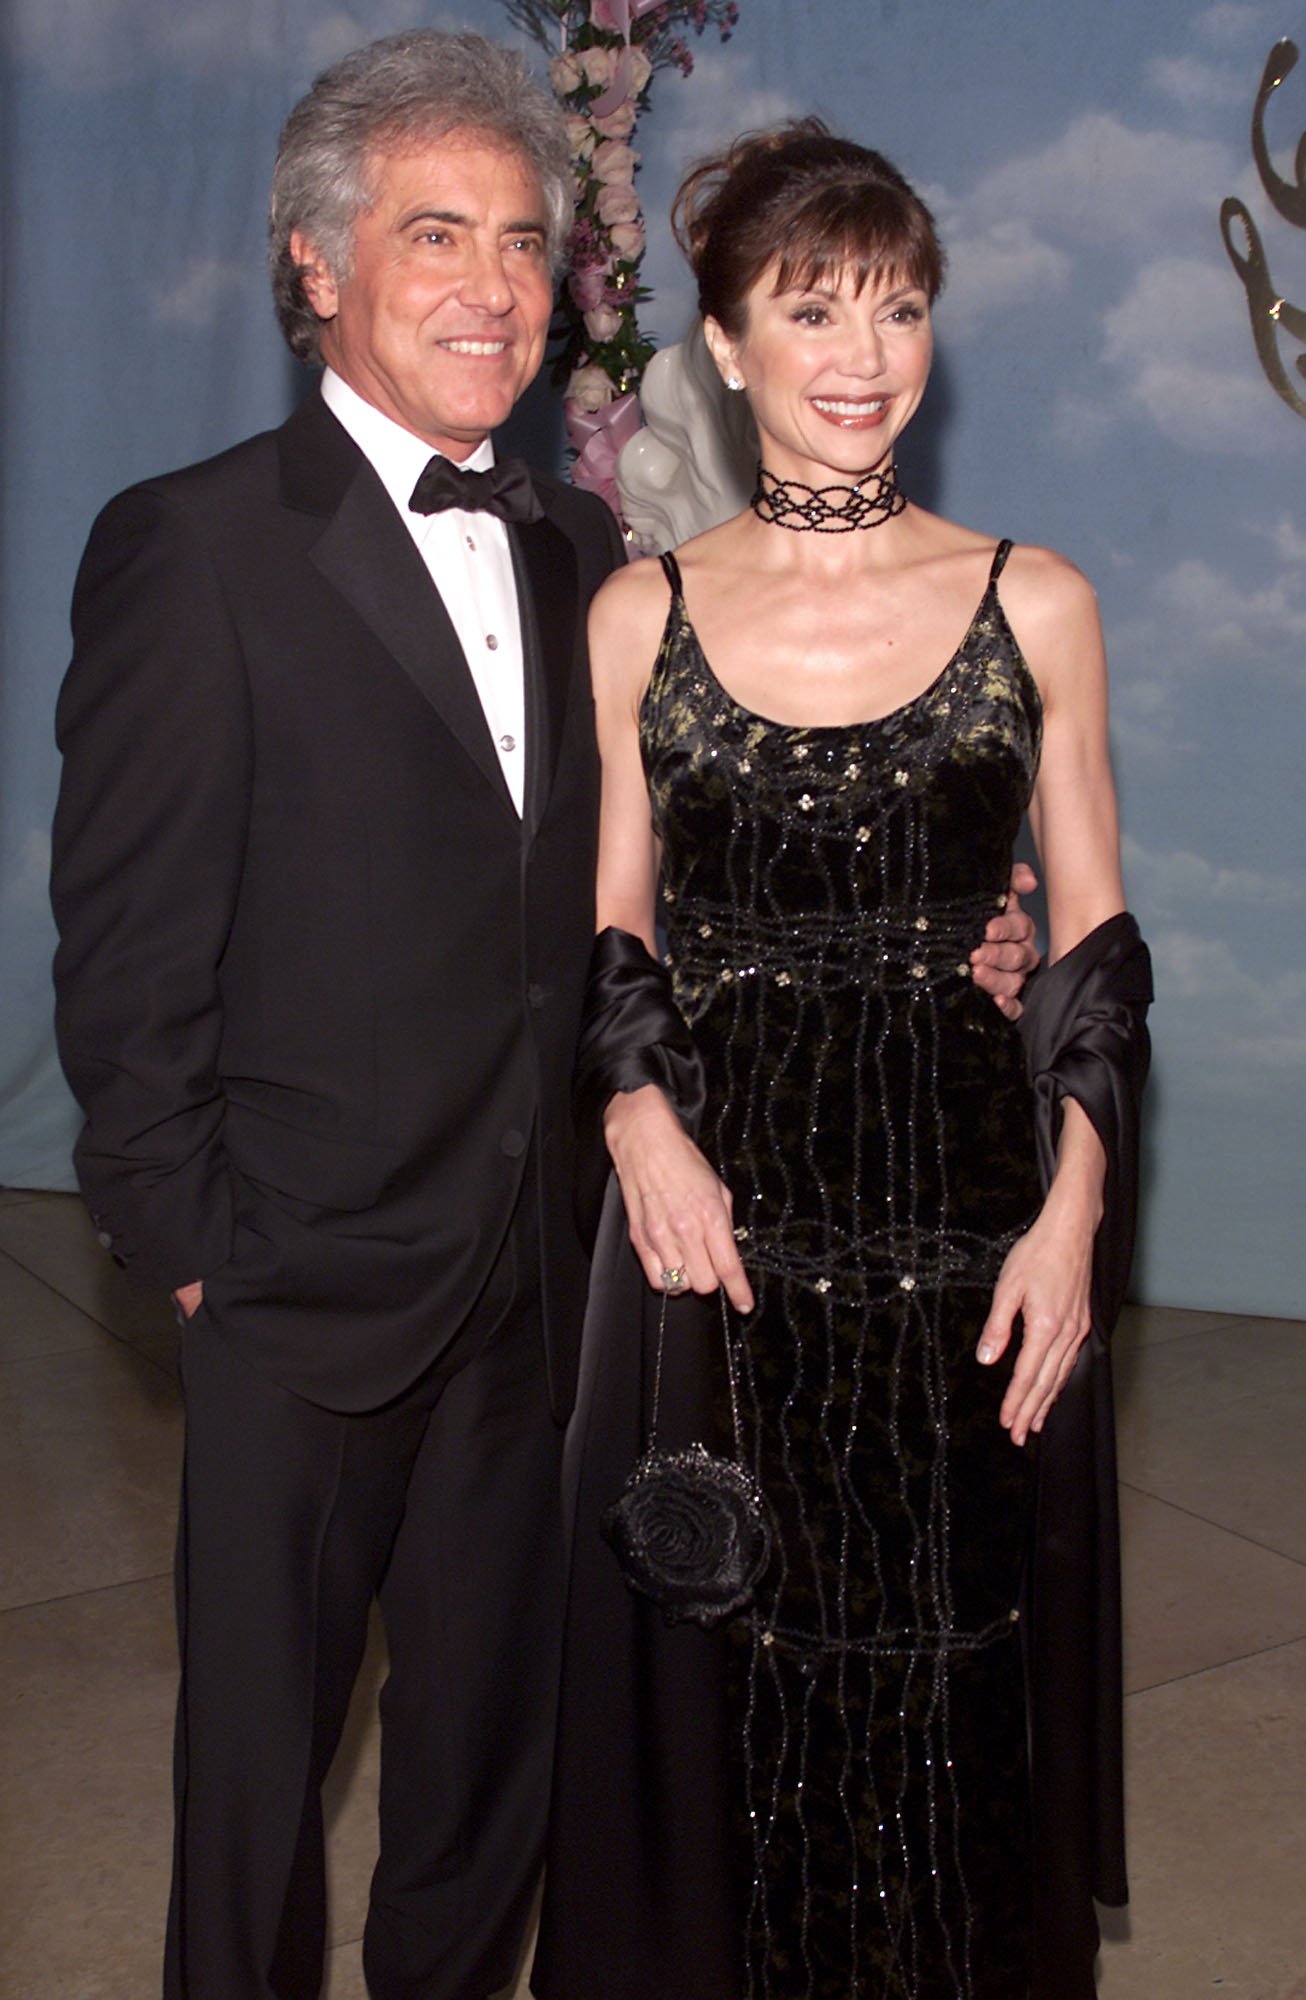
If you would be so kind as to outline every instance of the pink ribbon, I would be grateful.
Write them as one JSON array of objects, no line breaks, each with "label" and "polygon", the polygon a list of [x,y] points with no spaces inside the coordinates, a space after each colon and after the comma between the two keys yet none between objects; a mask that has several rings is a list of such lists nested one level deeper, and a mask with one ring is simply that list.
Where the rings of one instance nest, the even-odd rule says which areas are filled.
[{"label": "pink ribbon", "polygon": [[665,4],[665,0],[593,0],[591,12],[593,20],[600,26],[621,34],[629,43],[631,22]]},{"label": "pink ribbon", "polygon": [[593,0],[591,14],[595,23],[621,35],[625,45],[620,53],[612,85],[588,107],[589,115],[596,118],[606,116],[627,100],[630,93],[630,29],[634,20],[664,4],[664,0]]},{"label": "pink ribbon", "polygon": [[643,425],[637,394],[631,390],[594,413],[584,411],[569,397],[564,406],[568,441],[579,454],[571,470],[572,484],[598,494],[620,521],[621,515],[620,499],[616,483],[616,464],[621,449]]}]

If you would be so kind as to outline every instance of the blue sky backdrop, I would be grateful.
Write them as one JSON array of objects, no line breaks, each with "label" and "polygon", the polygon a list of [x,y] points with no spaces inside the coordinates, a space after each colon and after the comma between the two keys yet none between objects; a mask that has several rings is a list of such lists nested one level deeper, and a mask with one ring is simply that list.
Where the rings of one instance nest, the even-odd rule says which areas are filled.
[{"label": "blue sky backdrop", "polygon": [[[1267,51],[1284,34],[1306,49],[1303,8],[1155,0],[1146,8],[1082,8],[1057,0],[744,1],[733,41],[703,40],[691,78],[662,72],[636,139],[650,230],[645,324],[665,343],[685,331],[693,298],[664,219],[682,167],[739,129],[811,109],[890,154],[934,204],[950,253],[935,384],[903,457],[916,494],[975,527],[1064,549],[1098,585],[1109,646],[1128,891],[1155,953],[1158,993],[1141,1295],[1160,1302],[1306,1314],[1306,963],[1306,862],[1300,780],[1306,664],[1305,422],[1273,394],[1256,361],[1243,293],[1219,238],[1220,202],[1237,193],[1255,216],[1280,293],[1306,306],[1306,234],[1273,212],[1252,165],[1248,124]],[[0,731],[0,1181],[64,1185],[73,1120],[48,1039],[47,825],[56,777],[49,718],[67,650],[66,605],[77,557],[96,506],[129,479],[202,455],[285,414],[297,379],[272,323],[262,265],[263,202],[276,128],[321,64],[363,39],[420,21],[508,32],[494,0],[443,10],[412,0],[358,0],[347,8],[261,0],[10,0],[3,45],[0,369],[4,447],[0,556]],[[1306,63],[1276,92],[1265,121],[1275,161],[1287,179],[1306,118]]]}]

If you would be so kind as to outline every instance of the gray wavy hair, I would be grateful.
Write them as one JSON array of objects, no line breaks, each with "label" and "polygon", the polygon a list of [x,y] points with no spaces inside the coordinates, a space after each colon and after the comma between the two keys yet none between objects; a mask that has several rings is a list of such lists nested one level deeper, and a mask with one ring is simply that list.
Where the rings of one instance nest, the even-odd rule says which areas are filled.
[{"label": "gray wavy hair", "polygon": [[340,282],[351,275],[354,230],[358,217],[372,205],[368,166],[375,151],[429,142],[460,128],[485,135],[517,154],[539,179],[548,212],[548,257],[557,271],[574,212],[574,190],[563,116],[555,98],[534,80],[522,56],[476,35],[419,29],[393,34],[354,51],[322,73],[288,116],[280,137],[269,205],[269,258],[276,315],[289,346],[301,360],[317,359],[320,324],[303,287],[303,271],[289,249],[292,232],[299,230]]}]

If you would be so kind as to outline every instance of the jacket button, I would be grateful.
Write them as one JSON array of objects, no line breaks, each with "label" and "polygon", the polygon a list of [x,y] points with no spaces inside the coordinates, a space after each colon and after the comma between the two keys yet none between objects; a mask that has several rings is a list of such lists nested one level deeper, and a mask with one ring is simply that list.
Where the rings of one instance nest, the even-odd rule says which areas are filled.
[{"label": "jacket button", "polygon": [[547,997],[545,988],[537,983],[531,983],[527,989],[527,998],[530,1008],[538,1010],[544,1007]]},{"label": "jacket button", "polygon": [[527,1141],[525,1137],[520,1131],[511,1128],[503,1133],[500,1142],[501,1151],[509,1158],[519,1158],[526,1148]]},{"label": "jacket button", "polygon": [[97,1240],[100,1246],[106,1250],[111,1250],[113,1243],[113,1238],[110,1232],[105,1230],[98,1231]]}]

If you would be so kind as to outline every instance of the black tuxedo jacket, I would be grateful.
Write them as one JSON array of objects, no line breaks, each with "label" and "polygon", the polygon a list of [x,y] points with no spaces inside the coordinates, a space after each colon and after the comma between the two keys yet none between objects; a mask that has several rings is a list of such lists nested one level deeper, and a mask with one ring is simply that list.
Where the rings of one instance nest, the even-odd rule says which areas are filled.
[{"label": "black tuxedo jacket", "polygon": [[515,814],[456,633],[410,536],[366,458],[315,395],[278,431],[119,496],[95,523],[74,594],[74,656],[57,712],[64,768],[53,842],[60,1056],[88,1119],[77,1148],[78,1173],[102,1238],[126,1268],[169,1288],[203,1277],[206,1313],[265,1373],[329,1408],[372,1408],[410,1385],[462,1320],[486,1277],[529,1169],[539,1216],[551,1377],[558,1414],[571,1403],[585,1266],[572,1219],[569,1085],[592,929],[598,774],[583,626],[589,597],[622,554],[612,518],[595,498],[540,478],[543,520],[511,531],[526,652],[528,781],[525,816]]}]

